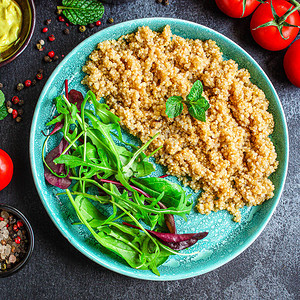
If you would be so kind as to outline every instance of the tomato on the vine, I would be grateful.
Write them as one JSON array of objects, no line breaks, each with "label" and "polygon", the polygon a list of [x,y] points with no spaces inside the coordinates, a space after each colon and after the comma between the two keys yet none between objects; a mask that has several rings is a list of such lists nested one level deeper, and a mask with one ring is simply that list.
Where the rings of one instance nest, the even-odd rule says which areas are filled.
[{"label": "tomato on the vine", "polygon": [[300,88],[300,39],[299,39],[293,43],[288,49],[284,57],[284,66],[285,72],[287,76],[291,83]]},{"label": "tomato on the vine", "polygon": [[[269,0],[258,7],[254,13],[252,17],[250,25],[251,33],[255,41],[262,47],[268,50],[275,51],[281,50],[287,47],[296,37],[299,31],[300,22],[300,18],[299,14],[297,10],[293,11],[294,7],[291,3],[283,0]],[[271,10],[273,5],[273,11]]]},{"label": "tomato on the vine", "polygon": [[[249,16],[257,7],[260,3],[259,1],[255,0],[245,0],[247,1],[241,0],[216,0],[216,3],[218,7],[222,12],[231,17],[236,18],[241,18]],[[244,14],[243,12],[244,9]]]},{"label": "tomato on the vine", "polygon": [[0,150],[0,190],[4,189],[10,182],[12,178],[13,172],[13,163],[10,157],[6,152],[1,149]]}]

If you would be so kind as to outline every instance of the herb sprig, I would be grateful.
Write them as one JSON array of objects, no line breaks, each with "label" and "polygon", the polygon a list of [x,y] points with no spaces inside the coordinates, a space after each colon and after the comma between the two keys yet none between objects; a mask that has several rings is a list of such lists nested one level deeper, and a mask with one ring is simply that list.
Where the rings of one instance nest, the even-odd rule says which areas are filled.
[{"label": "herb sprig", "polygon": [[58,6],[57,9],[61,9],[63,13],[72,24],[77,25],[86,25],[98,21],[103,15],[104,11],[104,7],[102,3],[97,0],[62,0],[62,6]]},{"label": "herb sprig", "polygon": [[197,80],[193,85],[190,91],[185,100],[184,100],[182,96],[172,96],[167,100],[166,105],[166,113],[169,118],[173,118],[178,116],[182,113],[183,107],[183,103],[187,105],[188,110],[191,116],[201,121],[206,122],[206,115],[205,113],[210,106],[207,100],[202,96],[203,90],[203,86],[201,81]]}]

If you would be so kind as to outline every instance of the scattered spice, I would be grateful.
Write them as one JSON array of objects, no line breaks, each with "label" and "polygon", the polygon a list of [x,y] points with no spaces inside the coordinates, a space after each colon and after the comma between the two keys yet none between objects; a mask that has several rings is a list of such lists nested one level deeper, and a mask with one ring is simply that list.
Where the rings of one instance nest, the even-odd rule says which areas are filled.
[{"label": "scattered spice", "polygon": [[53,34],[49,36],[48,39],[51,43],[52,42],[55,40],[55,36]]},{"label": "scattered spice", "polygon": [[45,47],[43,47],[37,50],[41,51],[40,52],[45,50]]},{"label": "scattered spice", "polygon": [[38,71],[38,74],[43,74],[44,71],[41,67]]},{"label": "scattered spice", "polygon": [[25,84],[26,87],[30,87],[32,83],[31,80],[26,80],[24,84]]},{"label": "scattered spice", "polygon": [[13,111],[13,109],[12,108],[8,108],[7,111],[10,115]]},{"label": "scattered spice", "polygon": [[12,103],[15,104],[19,103],[19,101],[20,101],[18,96],[14,96],[12,99]]},{"label": "scattered spice", "polygon": [[16,121],[17,123],[21,122],[22,119],[19,115],[16,119]]},{"label": "scattered spice", "polygon": [[[19,115],[21,115],[19,116],[23,115],[24,111],[22,108],[20,108],[17,110],[18,114]],[[19,228],[23,226],[21,226],[17,225]]]},{"label": "scattered spice", "polygon": [[24,105],[24,100],[22,99],[21,98],[18,104],[20,106]]},{"label": "scattered spice", "polygon": [[63,33],[67,35],[71,34],[70,33],[70,30],[67,28],[63,30]]},{"label": "scattered spice", "polygon": [[112,24],[114,21],[114,19],[113,18],[109,18],[108,21],[108,23]]},{"label": "scattered spice", "polygon": [[60,22],[65,22],[65,19],[61,16],[59,16],[58,19]]},{"label": "scattered spice", "polygon": [[12,116],[14,120],[18,115],[18,114],[17,110],[13,109],[12,112]]},{"label": "scattered spice", "polygon": [[163,3],[163,5],[169,5],[169,0],[164,0]]},{"label": "scattered spice", "polygon": [[56,13],[59,15],[63,14],[62,13],[62,9],[57,9]]},{"label": "scattered spice", "polygon": [[48,51],[48,56],[51,58],[53,58],[55,55],[54,51],[50,51],[49,53]]},{"label": "scattered spice", "polygon": [[[6,108],[8,109],[12,107],[12,102],[8,100],[6,103]],[[0,220],[1,220],[1,219],[0,218]]]},{"label": "scattered spice", "polygon": [[4,88],[3,87],[3,84],[1,82],[0,84],[0,89]]},{"label": "scattered spice", "polygon": [[37,43],[36,46],[37,49],[39,50],[43,48],[43,46],[39,43]]},{"label": "scattered spice", "polygon": [[42,46],[46,43],[45,42],[42,38],[40,41],[39,39],[39,44],[43,45]]},{"label": "scattered spice", "polygon": [[46,21],[45,19],[45,25],[50,25],[51,21],[51,19],[47,19]]},{"label": "scattered spice", "polygon": [[86,27],[83,25],[79,27],[79,31],[81,32],[85,32],[86,31]]},{"label": "scattered spice", "polygon": [[101,21],[99,19],[95,24],[97,25],[95,26],[100,26],[101,25]]},{"label": "scattered spice", "polygon": [[161,4],[162,2],[162,0],[156,0],[157,3]]},{"label": "scattered spice", "polygon": [[[94,28],[95,26],[95,24],[93,23],[91,23],[89,24],[88,25],[89,28]],[[97,22],[99,22],[98,20]],[[101,23],[101,22],[100,21],[100,23]],[[97,24],[97,26],[98,26],[98,25]]]},{"label": "scattered spice", "polygon": [[44,57],[44,61],[47,62],[52,62],[52,59],[47,55],[45,56]]},{"label": "scattered spice", "polygon": [[66,26],[69,27],[69,23],[66,23]]},{"label": "scattered spice", "polygon": [[57,61],[59,59],[58,55],[55,55],[53,59],[55,61]]},{"label": "scattered spice", "polygon": [[17,90],[20,91],[21,91],[24,87],[23,83],[18,83],[17,86]]},{"label": "scattered spice", "polygon": [[32,86],[35,86],[37,82],[34,78],[32,81]]},{"label": "scattered spice", "polygon": [[48,28],[46,27],[42,29],[43,34],[44,33],[48,32]]},{"label": "scattered spice", "polygon": [[43,79],[43,74],[39,73],[36,75],[37,80],[38,79],[39,80]]}]

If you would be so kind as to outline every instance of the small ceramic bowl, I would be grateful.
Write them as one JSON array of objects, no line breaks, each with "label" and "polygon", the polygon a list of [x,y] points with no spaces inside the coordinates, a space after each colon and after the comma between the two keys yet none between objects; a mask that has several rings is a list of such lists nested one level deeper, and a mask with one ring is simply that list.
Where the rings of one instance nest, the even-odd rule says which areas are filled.
[{"label": "small ceramic bowl", "polygon": [[0,269],[0,278],[6,277],[11,275],[15,273],[21,269],[29,260],[32,254],[34,247],[34,235],[33,230],[28,220],[27,219],[20,211],[13,207],[9,205],[5,204],[0,204],[0,209],[8,212],[12,214],[22,221],[27,232],[28,237],[28,250],[24,258],[10,269],[6,271],[1,271]]},{"label": "small ceramic bowl", "polygon": [[8,49],[2,53],[0,53],[0,67],[4,66],[12,61],[22,53],[28,45],[32,37],[34,31],[36,20],[36,14],[35,9],[34,0],[15,0],[19,5],[22,11],[23,21],[19,41],[13,45]]}]

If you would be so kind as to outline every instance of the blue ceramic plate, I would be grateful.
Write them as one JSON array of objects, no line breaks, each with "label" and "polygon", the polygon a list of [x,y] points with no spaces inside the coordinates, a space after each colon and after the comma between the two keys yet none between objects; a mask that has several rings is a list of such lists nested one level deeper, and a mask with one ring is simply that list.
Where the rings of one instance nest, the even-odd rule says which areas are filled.
[{"label": "blue ceramic plate", "polygon": [[[106,268],[131,277],[150,280],[176,280],[196,276],[213,270],[228,262],[245,250],[258,236],[262,231],[271,217],[280,198],[286,176],[288,160],[288,138],[287,127],[283,110],[277,94],[268,77],[255,61],[239,46],[224,36],[213,30],[197,24],[182,20],[162,18],[153,18],[135,20],[115,25],[99,32],[90,37],[77,46],[57,67],[47,82],[42,92],[36,107],[32,123],[30,141],[30,155],[32,171],[37,190],[44,205],[53,222],[70,243],[88,257]],[[99,42],[110,39],[117,39],[122,35],[134,32],[140,26],[147,25],[153,30],[162,30],[168,23],[171,27],[173,34],[192,39],[210,39],[215,40],[223,52],[225,58],[235,60],[240,67],[247,68],[251,74],[252,82],[260,87],[265,93],[270,102],[269,110],[274,116],[275,126],[272,138],[278,155],[279,167],[271,178],[275,186],[275,196],[258,207],[245,207],[242,211],[242,222],[238,224],[232,221],[232,217],[227,211],[222,211],[205,216],[193,211],[186,222],[181,219],[176,219],[180,233],[204,231],[209,231],[209,235],[190,249],[183,251],[185,253],[199,252],[190,256],[171,256],[159,269],[161,276],[159,277],[149,271],[138,270],[130,268],[126,263],[115,255],[107,251],[97,244],[84,226],[72,226],[71,223],[77,219],[73,208],[67,199],[54,196],[59,190],[46,184],[43,174],[42,145],[45,138],[40,131],[47,131],[45,124],[50,120],[54,113],[53,99],[64,91],[63,81],[69,78],[70,86],[86,94],[86,87],[79,84],[84,75],[81,70],[89,55]],[[156,175],[160,175],[164,172],[161,167],[157,166]],[[53,138],[47,152],[58,142]],[[176,182],[176,178],[169,178]],[[194,193],[193,197],[194,201],[196,197]]]}]

